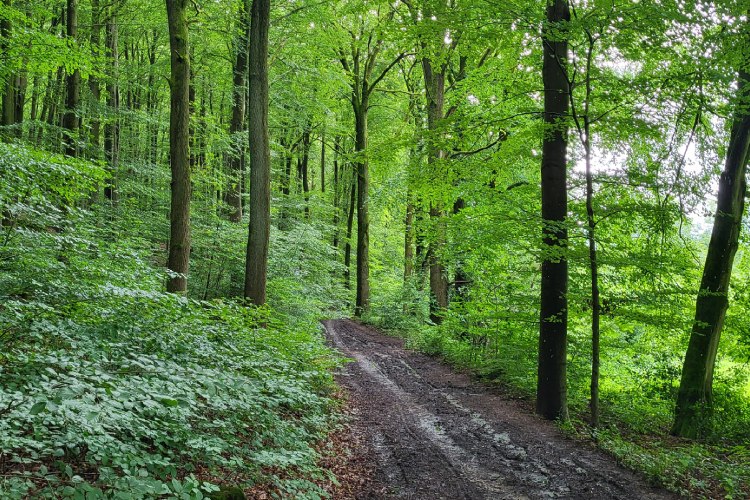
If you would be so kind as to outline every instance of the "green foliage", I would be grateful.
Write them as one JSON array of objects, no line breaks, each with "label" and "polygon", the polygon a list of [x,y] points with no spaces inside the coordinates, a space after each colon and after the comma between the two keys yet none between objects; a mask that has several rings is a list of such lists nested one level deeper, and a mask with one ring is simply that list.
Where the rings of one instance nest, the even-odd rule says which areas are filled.
[{"label": "green foliage", "polygon": [[[70,208],[54,211],[55,229],[49,230],[47,219],[23,218],[18,210],[12,211],[12,224],[3,226],[0,266],[0,334],[4,348],[0,360],[0,453],[3,457],[0,497],[9,498],[151,498],[162,495],[200,499],[216,490],[221,479],[230,476],[247,488],[264,483],[285,496],[315,498],[326,494],[313,481],[328,477],[318,466],[314,444],[325,436],[332,422],[331,369],[341,361],[323,345],[317,318],[337,301],[323,299],[332,289],[304,290],[307,280],[302,276],[292,288],[281,278],[271,283],[275,302],[282,304],[293,294],[317,293],[322,300],[297,307],[254,309],[230,300],[201,301],[162,293],[163,272],[154,268],[148,233],[123,232],[120,225],[131,219],[130,211],[98,207],[93,211]],[[19,146],[2,146],[4,165],[19,175],[2,178],[0,192],[8,193],[20,186],[29,186],[28,194],[15,202],[45,215],[59,204],[86,201],[87,191],[101,171],[95,165],[42,155]],[[279,275],[301,266],[300,255],[285,255]],[[304,240],[312,243],[319,234],[307,232]],[[299,237],[296,230],[283,237]]]}]

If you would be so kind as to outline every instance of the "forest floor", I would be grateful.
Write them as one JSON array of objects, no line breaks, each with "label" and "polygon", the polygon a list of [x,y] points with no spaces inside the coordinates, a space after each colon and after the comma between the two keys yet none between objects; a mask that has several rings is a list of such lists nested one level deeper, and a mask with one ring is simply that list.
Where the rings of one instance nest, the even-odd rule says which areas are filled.
[{"label": "forest floor", "polygon": [[527,499],[558,498],[581,499],[648,499],[675,498],[669,493],[652,487],[589,443],[566,438],[553,423],[537,418],[528,404],[503,393],[501,389],[473,381],[468,375],[456,372],[440,360],[404,348],[404,340],[384,335],[373,328],[348,320],[329,320],[324,323],[329,342],[353,361],[337,373],[336,379],[350,397],[346,407],[352,418],[347,428],[350,460],[359,477],[353,489],[351,484],[334,494],[335,498],[478,499]]}]

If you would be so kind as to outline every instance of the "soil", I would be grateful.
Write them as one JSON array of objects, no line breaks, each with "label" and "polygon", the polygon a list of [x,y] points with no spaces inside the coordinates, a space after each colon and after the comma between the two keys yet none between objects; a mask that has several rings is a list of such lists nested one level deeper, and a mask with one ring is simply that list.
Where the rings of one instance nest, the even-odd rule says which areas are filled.
[{"label": "soil", "polygon": [[373,328],[348,320],[331,320],[324,322],[329,342],[353,361],[336,374],[337,381],[348,393],[352,414],[351,431],[359,440],[351,460],[372,464],[363,483],[355,490],[340,494],[336,498],[475,499],[651,499],[674,498],[671,494],[649,486],[645,481],[618,465],[614,459],[587,443],[566,438],[553,423],[537,417],[520,403],[495,389],[473,380],[466,374],[458,373],[439,360],[404,348],[403,340],[386,336]]}]

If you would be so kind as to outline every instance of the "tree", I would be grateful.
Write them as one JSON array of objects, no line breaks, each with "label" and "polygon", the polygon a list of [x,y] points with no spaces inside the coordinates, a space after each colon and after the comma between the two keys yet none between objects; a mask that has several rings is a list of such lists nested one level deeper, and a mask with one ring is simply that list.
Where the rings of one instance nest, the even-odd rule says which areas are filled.
[{"label": "tree", "polygon": [[[67,132],[65,139],[65,153],[69,156],[76,157],[78,153],[78,138],[77,136],[80,123],[78,115],[78,107],[80,98],[81,84],[81,78],[80,71],[77,67],[67,76],[66,97],[66,108],[63,122],[63,126]],[[78,19],[78,11],[77,0],[67,0],[67,13],[66,17],[67,29],[67,35],[70,39],[75,40],[77,35]]]},{"label": "tree", "polygon": [[567,210],[567,187],[566,182],[568,117],[570,88],[566,69],[568,60],[567,23],[571,20],[567,0],[547,0],[547,21],[545,25],[542,40],[543,49],[544,115],[545,128],[542,147],[541,182],[543,257],[541,268],[541,293],[536,412],[547,419],[567,419],[567,382],[566,378],[567,354],[567,308],[568,266],[566,254],[567,236],[566,222]]},{"label": "tree", "polygon": [[107,59],[110,63],[108,68],[110,73],[107,84],[107,92],[108,96],[107,103],[114,116],[107,121],[104,128],[104,146],[109,176],[106,182],[105,191],[105,198],[116,204],[118,200],[117,189],[117,175],[120,153],[120,127],[118,115],[120,103],[119,84],[119,53],[118,24],[117,17],[114,11],[110,11],[106,24],[106,37]]},{"label": "tree", "polygon": [[[369,188],[370,176],[367,155],[368,129],[368,115],[372,93],[393,67],[405,56],[404,52],[397,55],[375,76],[374,70],[382,56],[382,52],[385,41],[379,31],[374,29],[370,32],[365,32],[365,23],[361,15],[359,27],[346,30],[351,38],[348,50],[343,46],[339,47],[337,53],[339,61],[348,77],[351,93],[349,98],[354,115],[355,127],[355,149],[356,158],[354,163],[357,177],[357,221],[356,288],[355,316],[360,316],[370,309],[369,260]],[[374,14],[380,16],[380,10]]]},{"label": "tree", "polygon": [[170,234],[167,267],[170,273],[167,284],[167,291],[182,293],[187,292],[187,276],[189,265],[191,238],[190,233],[190,201],[191,193],[190,170],[190,104],[189,100],[190,78],[189,34],[187,12],[188,0],[166,0],[169,30],[171,71],[170,80],[170,118],[169,145],[171,177]]},{"label": "tree", "polygon": [[[6,71],[1,76],[0,85],[2,85],[2,117],[0,124],[4,127],[12,126],[15,122],[15,114],[16,106],[15,99],[16,95],[14,83],[14,76]],[[12,31],[12,25],[10,20],[4,17],[0,22],[0,43],[1,61],[5,67],[10,67],[10,53],[9,48]],[[5,8],[10,8],[12,4],[11,0],[3,0]]]},{"label": "tree", "polygon": [[233,68],[233,90],[232,113],[229,131],[234,143],[229,155],[229,179],[227,197],[227,201],[231,209],[229,219],[233,222],[240,222],[242,218],[242,185],[243,163],[242,141],[237,140],[237,136],[243,129],[245,122],[247,87],[248,32],[250,21],[250,0],[243,0],[239,8],[239,22],[237,40],[235,46],[236,53]]},{"label": "tree", "polygon": [[271,168],[268,125],[268,42],[270,19],[270,0],[253,0],[250,25],[249,78],[248,112],[250,117],[249,134],[250,161],[251,165],[249,238],[248,236],[244,296],[257,306],[265,304],[266,296],[267,265],[270,230],[270,188]]},{"label": "tree", "polygon": [[678,436],[694,438],[701,434],[704,410],[710,411],[713,402],[712,387],[719,342],[729,301],[728,294],[734,259],[738,246],[746,193],[746,169],[750,154],[750,73],[745,66],[739,73],[736,107],[723,171],[720,176],[716,211],[701,282],[696,301],[694,321],[684,362],[677,398],[675,417],[671,432]]}]

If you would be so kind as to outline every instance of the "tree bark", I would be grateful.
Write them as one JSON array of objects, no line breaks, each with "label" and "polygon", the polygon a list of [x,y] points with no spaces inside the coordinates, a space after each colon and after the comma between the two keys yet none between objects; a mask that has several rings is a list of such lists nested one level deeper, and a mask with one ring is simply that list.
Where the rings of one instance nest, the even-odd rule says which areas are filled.
[{"label": "tree bark", "polygon": [[300,168],[302,188],[304,195],[305,206],[304,207],[304,214],[306,219],[310,220],[310,208],[309,204],[310,198],[309,191],[310,193],[309,170],[309,155],[311,143],[311,133],[308,127],[303,134],[302,149],[302,155],[300,159]]},{"label": "tree bark", "polygon": [[370,99],[364,94],[359,106],[355,107],[355,151],[357,155],[356,167],[357,179],[357,220],[356,291],[355,316],[360,317],[369,310],[370,300],[369,271],[369,164],[365,155],[367,147],[367,114]]},{"label": "tree bark", "polygon": [[339,230],[340,208],[339,204],[340,194],[339,164],[338,159],[339,139],[337,135],[334,139],[334,147],[333,170],[334,177],[333,180],[333,230],[334,228],[332,246],[337,249],[339,245]]},{"label": "tree bark", "polygon": [[720,177],[716,214],[700,287],[697,297],[695,317],[689,342],[685,357],[677,400],[675,418],[671,432],[675,435],[690,438],[698,437],[702,433],[706,415],[710,415],[712,403],[712,388],[714,368],[722,329],[728,304],[728,293],[734,258],[738,247],[746,190],[746,169],[749,158],[750,140],[750,112],[747,107],[750,102],[750,73],[741,70],[739,77],[738,102],[734,118],[724,169]]},{"label": "tree bark", "polygon": [[246,265],[245,296],[254,304],[260,306],[266,302],[267,261],[270,231],[270,185],[271,167],[269,143],[268,118],[269,97],[268,92],[268,38],[270,19],[270,0],[253,0],[251,15],[250,31],[248,112],[250,116],[249,133],[249,141],[251,168],[250,199],[250,218]]},{"label": "tree bark", "polygon": [[536,412],[547,419],[567,419],[567,383],[566,379],[567,333],[567,312],[568,265],[566,256],[567,238],[566,220],[567,208],[567,188],[566,184],[569,87],[566,69],[568,58],[568,46],[565,33],[570,16],[567,0],[547,0],[547,17],[548,25],[543,32],[544,131],[542,154],[541,177],[543,254],[541,268],[541,289],[540,326]]},{"label": "tree bark", "polygon": [[407,189],[407,198],[405,220],[404,243],[404,282],[407,283],[411,280],[414,270],[414,250],[415,236],[414,219],[415,209],[412,197],[411,189]]},{"label": "tree bark", "polygon": [[593,60],[594,38],[588,33],[588,47],[586,59],[586,86],[583,122],[583,143],[585,154],[586,201],[587,223],[587,236],[589,248],[589,257],[591,296],[591,307],[592,357],[590,391],[590,425],[596,428],[599,424],[599,389],[600,367],[600,326],[601,306],[599,280],[599,271],[596,240],[596,224],[593,203],[594,188],[593,184],[592,161],[591,124],[590,110],[592,90],[592,83],[591,68]]},{"label": "tree bark", "polygon": [[107,86],[109,113],[113,116],[105,123],[104,132],[104,144],[107,166],[108,178],[105,187],[105,197],[114,205],[118,203],[117,174],[119,163],[120,137],[119,112],[120,101],[119,88],[119,48],[117,16],[111,12],[106,27],[106,38],[105,42],[110,63],[110,76]]},{"label": "tree bark", "polygon": [[[63,123],[63,128],[66,129],[65,146],[65,155],[73,157],[77,157],[78,153],[78,135],[80,122],[78,116],[78,110],[80,95],[81,78],[79,69],[77,67],[67,78],[66,108]],[[67,0],[67,14],[66,18],[67,28],[67,36],[75,41],[77,34],[78,15],[77,0]]]},{"label": "tree bark", "polygon": [[242,218],[242,191],[243,159],[244,153],[241,140],[237,140],[242,131],[245,121],[247,86],[248,33],[250,21],[250,0],[244,0],[240,8],[240,30],[236,48],[237,52],[233,69],[233,94],[232,116],[230,124],[230,134],[232,138],[233,146],[229,156],[229,184],[227,188],[227,202],[230,207],[229,221],[239,223]]},{"label": "tree bark", "polygon": [[168,279],[167,288],[169,292],[185,293],[187,289],[187,274],[189,270],[189,261],[191,240],[190,229],[190,139],[189,135],[190,117],[189,91],[190,87],[190,66],[187,11],[188,0],[166,0],[169,27],[171,72],[170,83],[171,96],[170,101],[170,156],[171,178],[170,229],[169,254],[167,267],[174,275]]},{"label": "tree bark", "polygon": [[344,263],[345,267],[344,271],[345,275],[345,285],[347,289],[351,289],[350,271],[351,263],[351,250],[352,246],[351,242],[353,231],[353,224],[357,195],[357,174],[356,167],[354,167],[352,173],[352,180],[350,184],[350,191],[349,204],[347,216],[347,224],[345,250]]},{"label": "tree bark", "polygon": [[321,163],[321,192],[325,194],[325,180],[326,158],[325,131],[324,129],[321,134],[321,159],[320,157]]},{"label": "tree bark", "polygon": [[[467,299],[468,292],[471,280],[465,269],[463,260],[459,257],[455,263],[455,270],[454,287],[455,295],[459,300],[464,301]],[[453,210],[453,214],[457,215],[465,208],[466,204],[464,199],[459,197],[454,203]]]},{"label": "tree bark", "polygon": [[[446,274],[442,262],[442,250],[445,244],[444,213],[439,203],[431,203],[429,211],[434,233],[428,248],[430,290],[431,294],[430,307],[430,319],[436,324],[441,322],[444,312],[448,306],[448,284]],[[422,64],[427,102],[427,126],[431,136],[428,142],[428,164],[434,176],[444,157],[444,153],[438,145],[439,141],[437,136],[439,124],[443,117],[445,94],[445,76],[446,66],[442,65],[437,72],[433,66],[432,61],[428,58],[422,58]]]},{"label": "tree bark", "polygon": [[[99,105],[101,92],[99,78],[94,74],[90,74],[88,82],[94,109],[92,114],[89,141],[90,143],[90,149],[92,157],[98,157],[100,153],[99,147],[101,131],[101,124],[99,116]],[[90,42],[93,56],[98,57],[100,48],[101,38],[101,9],[99,4],[99,0],[91,0],[91,25]]]},{"label": "tree bark", "polygon": [[[15,124],[16,101],[15,103],[16,94],[13,75],[9,73],[1,76],[5,77],[7,80],[3,90],[2,101],[2,117],[0,123],[4,127],[9,127]],[[8,52],[9,41],[12,35],[12,25],[9,19],[3,18],[0,22],[0,60],[6,68],[10,67],[11,62]],[[4,0],[4,5],[11,8],[12,0]],[[9,138],[12,134],[6,131],[3,135]]]}]

